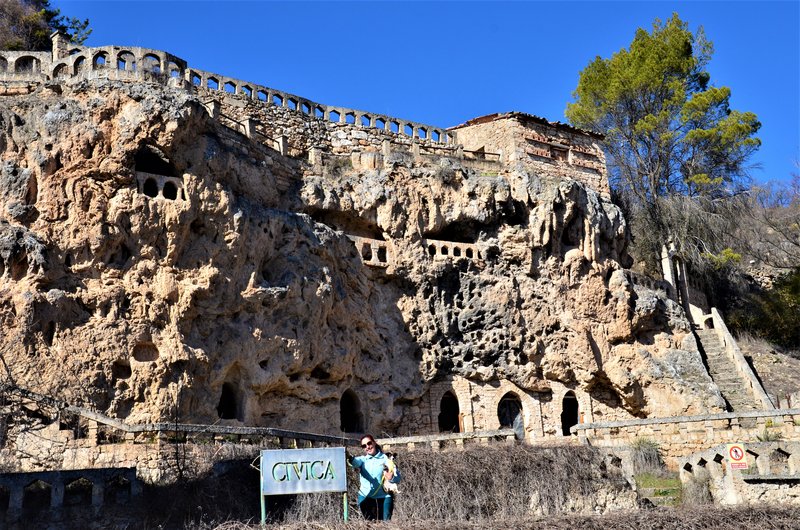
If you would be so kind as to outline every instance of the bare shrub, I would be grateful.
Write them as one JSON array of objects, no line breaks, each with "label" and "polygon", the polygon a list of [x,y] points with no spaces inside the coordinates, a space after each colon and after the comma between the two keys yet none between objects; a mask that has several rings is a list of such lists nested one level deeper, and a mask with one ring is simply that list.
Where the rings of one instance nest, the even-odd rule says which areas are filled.
[{"label": "bare shrub", "polygon": [[705,505],[714,503],[710,490],[710,476],[707,475],[703,477],[692,476],[689,481],[683,484],[682,499],[682,504],[689,506]]},{"label": "bare shrub", "polygon": [[664,471],[664,465],[659,446],[657,442],[645,437],[639,437],[631,445],[631,456],[634,475],[647,474],[658,474]]}]

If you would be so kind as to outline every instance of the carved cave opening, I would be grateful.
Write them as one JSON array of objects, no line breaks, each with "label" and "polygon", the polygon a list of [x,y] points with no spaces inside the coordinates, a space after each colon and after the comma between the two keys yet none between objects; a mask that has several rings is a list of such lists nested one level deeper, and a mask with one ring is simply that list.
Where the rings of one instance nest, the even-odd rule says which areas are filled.
[{"label": "carved cave opening", "polygon": [[112,378],[116,380],[122,380],[130,378],[132,374],[130,363],[127,359],[120,359],[113,362],[111,370],[112,374]]},{"label": "carved cave opening", "polygon": [[139,362],[151,362],[156,361],[159,357],[159,351],[155,344],[148,342],[143,342],[136,344],[133,350],[132,355],[134,359]]},{"label": "carved cave opening", "polygon": [[324,210],[316,210],[309,213],[313,220],[331,227],[351,235],[384,241],[383,233],[379,226],[375,223],[356,216],[334,211]]},{"label": "carved cave opening", "polygon": [[172,200],[178,200],[178,189],[174,182],[169,181],[165,181],[162,192],[165,199]]},{"label": "carved cave opening", "polygon": [[570,436],[570,428],[573,426],[578,424],[579,416],[579,406],[578,401],[573,391],[568,391],[565,395],[562,401],[561,423],[562,427],[562,434],[565,436]]},{"label": "carved cave opening", "polygon": [[512,428],[515,432],[517,439],[524,439],[524,430],[523,409],[521,401],[518,395],[512,392],[507,392],[501,399],[498,404],[497,413],[501,429]]},{"label": "carved cave opening", "polygon": [[147,196],[153,198],[157,197],[158,193],[158,185],[155,179],[151,178],[147,178],[144,183],[142,188],[142,192]]},{"label": "carved cave opening", "polygon": [[165,154],[156,147],[145,145],[138,150],[134,158],[135,166],[135,171],[167,176],[177,176],[174,168]]},{"label": "carved cave opening", "polygon": [[65,488],[63,502],[64,506],[89,506],[92,502],[92,495],[93,483],[89,480],[87,478],[81,477],[67,484]]},{"label": "carved cave opening", "polygon": [[459,407],[458,400],[452,392],[448,391],[443,396],[440,403],[440,412],[438,416],[438,424],[440,432],[447,432],[458,433],[463,431],[461,424],[460,412]]},{"label": "carved cave opening", "polygon": [[343,394],[340,400],[340,430],[346,433],[361,433],[365,431],[365,423],[360,401],[358,397],[352,389],[348,389]]},{"label": "carved cave opening", "polygon": [[240,398],[238,385],[231,382],[225,382],[222,387],[219,403],[217,407],[217,411],[219,419],[236,419],[241,420],[240,413]]}]

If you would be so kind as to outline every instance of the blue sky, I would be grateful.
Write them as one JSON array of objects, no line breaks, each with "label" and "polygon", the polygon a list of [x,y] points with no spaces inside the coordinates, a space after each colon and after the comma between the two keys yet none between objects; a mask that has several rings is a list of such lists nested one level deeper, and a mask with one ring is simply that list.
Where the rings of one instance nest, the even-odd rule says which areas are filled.
[{"label": "blue sky", "polygon": [[86,45],[134,45],[168,51],[186,60],[191,66],[297,94],[318,102],[366,110],[443,127],[455,126],[469,119],[494,112],[523,111],[561,122],[581,71],[596,55],[607,57],[630,43],[637,27],[651,28],[654,18],[666,19],[675,11],[695,30],[701,24],[716,50],[709,67],[713,85],[732,87],[732,109],[755,112],[760,120],[763,145],[752,161],[762,166],[752,172],[756,181],[787,181],[800,159],[800,1],[594,2],[418,2],[116,1],[52,0],[66,15],[89,19],[94,30]]}]

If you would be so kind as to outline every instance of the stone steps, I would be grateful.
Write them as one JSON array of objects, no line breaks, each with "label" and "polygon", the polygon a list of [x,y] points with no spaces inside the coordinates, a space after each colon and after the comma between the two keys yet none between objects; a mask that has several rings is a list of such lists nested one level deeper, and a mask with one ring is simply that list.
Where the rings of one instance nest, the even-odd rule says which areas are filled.
[{"label": "stone steps", "polygon": [[715,331],[711,330],[699,330],[696,334],[703,352],[705,353],[709,374],[723,396],[732,411],[759,410],[759,404],[755,400],[745,382],[739,374],[734,363],[728,356]]}]

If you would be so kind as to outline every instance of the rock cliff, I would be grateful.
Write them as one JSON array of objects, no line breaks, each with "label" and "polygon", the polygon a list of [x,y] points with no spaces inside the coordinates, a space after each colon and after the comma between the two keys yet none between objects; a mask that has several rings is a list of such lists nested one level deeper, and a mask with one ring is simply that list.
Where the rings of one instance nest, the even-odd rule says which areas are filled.
[{"label": "rock cliff", "polygon": [[[705,371],[683,310],[660,292],[633,285],[624,272],[628,234],[622,212],[608,199],[575,180],[548,178],[516,163],[491,173],[452,157],[415,157],[403,152],[384,153],[383,164],[369,164],[370,152],[309,163],[306,158],[285,155],[212,119],[197,94],[156,84],[81,80],[41,85],[29,94],[4,96],[0,105],[0,346],[7,375],[15,384],[133,422],[176,420],[187,422],[231,421],[320,432],[339,432],[341,396],[349,389],[357,395],[371,431],[400,432],[408,409],[424,395],[432,381],[455,374],[481,385],[507,379],[523,390],[546,394],[554,382],[587,394],[606,418],[680,415],[722,410],[721,397]],[[384,244],[380,268],[349,238]],[[441,242],[452,242],[445,257]]]}]

